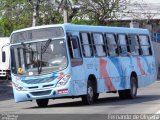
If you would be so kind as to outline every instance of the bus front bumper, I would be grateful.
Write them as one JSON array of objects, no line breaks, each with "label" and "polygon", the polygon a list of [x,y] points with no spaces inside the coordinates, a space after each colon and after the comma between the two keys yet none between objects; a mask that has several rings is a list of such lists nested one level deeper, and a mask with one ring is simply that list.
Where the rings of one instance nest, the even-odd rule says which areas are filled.
[{"label": "bus front bumper", "polygon": [[72,91],[71,88],[69,89],[66,87],[61,87],[46,89],[37,90],[27,91],[18,91],[14,86],[13,89],[15,102],[31,101],[37,99],[53,99],[67,97],[76,96],[70,91]]}]

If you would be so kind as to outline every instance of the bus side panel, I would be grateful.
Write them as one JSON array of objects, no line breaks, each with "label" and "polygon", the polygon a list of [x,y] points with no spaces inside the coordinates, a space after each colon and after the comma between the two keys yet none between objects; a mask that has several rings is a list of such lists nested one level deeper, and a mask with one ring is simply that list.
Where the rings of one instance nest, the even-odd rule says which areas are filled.
[{"label": "bus side panel", "polygon": [[119,58],[120,62],[119,62],[121,70],[121,74],[122,78],[120,84],[121,82],[120,86],[123,88],[120,90],[125,89],[129,89],[130,87],[130,80],[131,72],[134,71],[136,72],[137,70],[136,71],[134,64],[135,66],[135,63],[132,57],[121,57]]},{"label": "bus side panel", "polygon": [[72,82],[73,83],[74,95],[76,96],[84,94],[86,94],[87,88],[87,81],[86,83],[87,80],[85,76],[85,74],[86,70],[82,68],[84,67],[82,65],[80,66],[76,66],[71,68]]},{"label": "bus side panel", "polygon": [[122,83],[121,79],[122,81],[123,77],[122,79],[122,73],[119,62],[119,58],[117,57],[109,57],[105,58],[101,58],[97,59],[97,62],[95,63],[99,64],[98,70],[99,72],[99,79],[98,84],[99,82],[98,91],[101,92],[105,92],[114,91],[122,89],[124,89],[123,86],[126,83]]},{"label": "bus side panel", "polygon": [[154,57],[152,56],[143,56],[142,58],[141,56],[142,66],[143,71],[140,72],[141,74],[140,80],[143,82],[140,82],[144,84],[139,84],[139,87],[143,87],[149,85],[155,81],[156,80],[155,77],[156,72],[155,65]]}]

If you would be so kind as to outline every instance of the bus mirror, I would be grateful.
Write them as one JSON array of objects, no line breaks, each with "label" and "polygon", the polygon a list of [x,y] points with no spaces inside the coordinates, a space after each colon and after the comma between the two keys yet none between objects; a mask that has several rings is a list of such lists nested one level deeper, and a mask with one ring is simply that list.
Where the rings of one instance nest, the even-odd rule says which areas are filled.
[{"label": "bus mirror", "polygon": [[6,56],[5,51],[2,51],[2,62],[5,62],[6,60]]},{"label": "bus mirror", "polygon": [[77,39],[75,37],[71,37],[71,42],[73,46],[73,49],[77,49],[78,48],[77,45]]}]

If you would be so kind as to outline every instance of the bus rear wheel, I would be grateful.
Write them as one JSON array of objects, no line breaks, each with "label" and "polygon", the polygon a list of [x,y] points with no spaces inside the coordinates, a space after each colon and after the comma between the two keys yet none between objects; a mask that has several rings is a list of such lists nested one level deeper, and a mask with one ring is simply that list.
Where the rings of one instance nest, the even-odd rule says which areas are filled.
[{"label": "bus rear wheel", "polygon": [[130,89],[123,90],[119,90],[118,93],[119,93],[119,97],[123,99],[132,99],[136,98],[138,85],[137,82],[137,78],[135,76],[131,76],[130,83]]},{"label": "bus rear wheel", "polygon": [[47,107],[49,100],[50,99],[38,99],[36,100],[38,107]]},{"label": "bus rear wheel", "polygon": [[[94,101],[96,98],[95,97],[97,96],[93,96],[95,95],[94,90],[93,83],[92,85],[91,81],[88,81],[87,88],[87,94],[82,96],[82,103],[86,105],[90,105],[94,103]],[[96,97],[98,98],[98,96]],[[98,95],[98,94],[97,93],[97,95]]]}]

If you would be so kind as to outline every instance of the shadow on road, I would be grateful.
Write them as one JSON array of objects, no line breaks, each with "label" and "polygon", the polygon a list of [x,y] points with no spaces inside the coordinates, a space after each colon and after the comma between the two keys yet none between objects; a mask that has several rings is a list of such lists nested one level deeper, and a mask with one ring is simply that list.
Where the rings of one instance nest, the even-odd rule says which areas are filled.
[{"label": "shadow on road", "polygon": [[9,100],[9,99],[13,99],[13,95],[11,81],[9,80],[0,80],[0,101]]},{"label": "shadow on road", "polygon": [[[160,99],[160,95],[138,95],[140,96],[136,96],[138,97],[134,99],[121,99],[117,96],[118,97],[112,97],[102,98],[98,99],[98,101],[92,105],[90,106],[101,106],[116,105],[117,107],[120,106],[127,105],[140,104],[138,103],[144,104],[148,104],[145,102],[155,101]],[[57,106],[57,108],[66,107],[86,107],[84,106],[88,107],[88,105],[82,105],[84,104],[80,101],[74,101],[74,102],[58,103],[48,105],[47,109],[48,108],[52,108],[52,107],[56,108]],[[28,109],[36,109],[40,107],[34,106],[36,107],[25,108]]]}]

